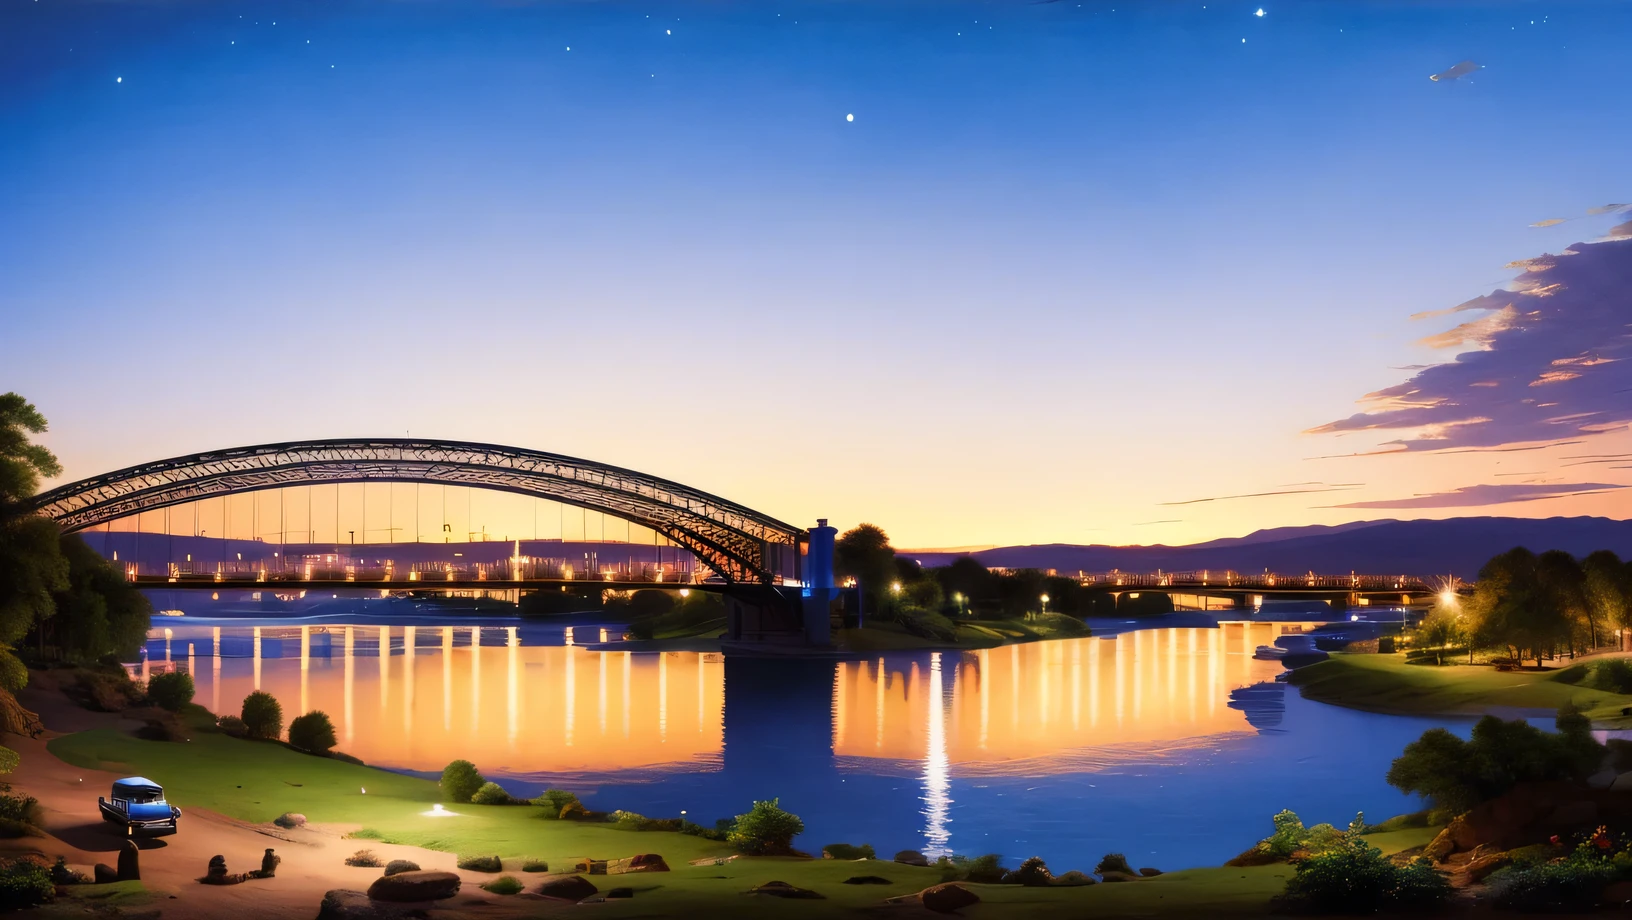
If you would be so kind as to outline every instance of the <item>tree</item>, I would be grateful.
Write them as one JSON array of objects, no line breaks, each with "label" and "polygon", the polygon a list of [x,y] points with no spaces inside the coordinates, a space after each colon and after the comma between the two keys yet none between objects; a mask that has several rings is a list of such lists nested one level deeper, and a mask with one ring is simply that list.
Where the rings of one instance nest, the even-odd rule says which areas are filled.
[{"label": "tree", "polygon": [[65,535],[59,539],[59,548],[68,565],[67,586],[55,594],[56,613],[52,618],[35,626],[42,634],[40,643],[58,646],[69,661],[92,662],[111,654],[122,660],[133,660],[139,651],[151,622],[152,607],[148,599],[113,566],[77,535]]},{"label": "tree", "polygon": [[460,759],[450,762],[443,772],[440,785],[444,798],[453,803],[470,803],[473,797],[486,783],[474,764],[467,760]]},{"label": "tree", "polygon": [[1550,654],[1561,642],[1568,641],[1573,625],[1563,605],[1569,600],[1568,569],[1554,556],[1544,568],[1539,557],[1520,546],[1494,557],[1481,568],[1474,596],[1467,605],[1475,618],[1474,640],[1482,646],[1508,646],[1521,658],[1534,658],[1539,669],[1543,655]]},{"label": "tree", "polygon": [[[1567,645],[1573,659],[1577,627],[1587,627],[1589,622],[1584,573],[1580,562],[1568,553],[1560,550],[1549,550],[1537,557],[1536,575],[1541,587],[1541,594],[1545,608],[1541,615],[1555,622],[1561,633],[1560,641]],[[1587,639],[1592,645],[1596,646],[1596,632],[1588,628]]]},{"label": "tree", "polygon": [[793,838],[804,831],[802,819],[779,808],[779,798],[766,801],[755,801],[750,812],[738,816],[727,841],[743,853],[755,855],[786,855],[791,851]]},{"label": "tree", "polygon": [[1627,627],[1628,605],[1632,598],[1628,594],[1628,566],[1622,562],[1613,551],[1601,550],[1590,554],[1582,560],[1584,607],[1589,627],[1594,637],[1593,646],[1597,646],[1596,637],[1601,632],[1606,633],[1613,628]]},{"label": "tree", "polygon": [[49,429],[46,420],[36,408],[14,391],[0,396],[0,513],[4,512],[4,506],[19,503],[31,497],[37,492],[40,479],[60,475],[62,471],[60,464],[52,452],[42,446],[30,442],[29,434],[44,434]]},{"label": "tree", "polygon": [[836,541],[834,553],[835,574],[841,578],[852,577],[856,579],[870,610],[881,610],[884,600],[889,597],[891,585],[900,577],[895,565],[895,552],[886,533],[876,525],[864,523],[845,533]]},{"label": "tree", "polygon": [[262,740],[277,740],[281,737],[283,728],[283,716],[281,706],[274,696],[264,691],[256,691],[246,696],[242,704],[240,718],[246,727],[250,738]]},{"label": "tree", "polygon": [[1418,636],[1426,647],[1436,649],[1436,663],[1443,665],[1444,650],[1465,641],[1466,633],[1458,614],[1444,605],[1437,605],[1419,627]]},{"label": "tree", "polygon": [[1475,724],[1468,742],[1441,728],[1428,729],[1419,739],[1408,744],[1400,757],[1393,761],[1386,780],[1401,791],[1429,797],[1435,807],[1457,815],[1506,792],[1521,782],[1578,778],[1595,768],[1605,750],[1592,736],[1590,720],[1570,706],[1560,710],[1555,720],[1556,734],[1547,733],[1521,720],[1507,721],[1488,715]]},{"label": "tree", "polygon": [[336,733],[331,720],[323,711],[315,710],[296,717],[289,726],[289,742],[291,746],[315,755],[326,756],[337,743]]}]

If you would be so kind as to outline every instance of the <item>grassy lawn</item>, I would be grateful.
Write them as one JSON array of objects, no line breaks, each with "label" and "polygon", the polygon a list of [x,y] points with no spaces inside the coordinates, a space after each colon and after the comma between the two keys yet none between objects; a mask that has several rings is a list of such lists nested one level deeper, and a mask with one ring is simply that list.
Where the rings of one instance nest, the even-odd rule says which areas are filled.
[{"label": "grassy lawn", "polygon": [[1496,708],[1524,708],[1554,710],[1569,702],[1581,707],[1599,725],[1630,725],[1632,718],[1621,715],[1621,709],[1632,706],[1632,696],[1576,686],[1556,680],[1561,670],[1500,672],[1489,666],[1408,664],[1403,655],[1361,654],[1337,654],[1330,660],[1295,670],[1289,679],[1309,699],[1357,709],[1398,714],[1480,714]]},{"label": "grassy lawn", "polygon": [[[661,853],[675,871],[668,874],[621,877],[618,882],[638,889],[636,899],[598,906],[611,915],[759,917],[772,910],[785,917],[826,916],[877,907],[884,898],[918,891],[941,880],[936,870],[878,862],[754,858],[701,868],[686,865],[691,859],[728,854],[724,845],[677,833],[624,831],[609,826],[545,820],[533,806],[452,806],[460,817],[432,818],[420,815],[439,799],[435,782],[302,754],[284,747],[201,732],[189,743],[148,742],[111,730],[96,730],[55,738],[48,746],[58,758],[81,767],[144,774],[164,784],[169,798],[182,807],[204,808],[245,821],[266,822],[286,811],[300,812],[316,823],[354,824],[377,831],[385,840],[468,855],[533,856],[559,866],[576,857],[615,858],[646,852]],[[1141,882],[1070,889],[1031,889],[1014,886],[972,885],[985,902],[964,912],[971,917],[1023,916],[1028,917],[1261,916],[1269,898],[1281,890],[1291,869],[1281,866],[1184,870]],[[822,892],[826,901],[786,901],[744,896],[742,892],[773,879]],[[1406,831],[1386,836],[1393,848],[1417,844],[1426,831]],[[860,874],[889,878],[890,885],[844,885],[842,880]]]}]

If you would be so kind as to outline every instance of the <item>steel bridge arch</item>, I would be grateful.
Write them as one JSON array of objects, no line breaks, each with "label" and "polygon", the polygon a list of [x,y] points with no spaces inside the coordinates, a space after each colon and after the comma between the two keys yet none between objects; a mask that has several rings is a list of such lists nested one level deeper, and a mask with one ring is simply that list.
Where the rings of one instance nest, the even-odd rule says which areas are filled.
[{"label": "steel bridge arch", "polygon": [[298,485],[393,482],[468,486],[541,498],[605,513],[651,528],[689,551],[729,582],[772,584],[780,578],[797,578],[806,531],[741,505],[682,484],[631,470],[563,455],[492,444],[422,439],[334,439],[278,443],[225,449],[146,463],[60,486],[35,498],[32,509],[57,522],[64,532],[77,532],[134,514],[203,499]]}]

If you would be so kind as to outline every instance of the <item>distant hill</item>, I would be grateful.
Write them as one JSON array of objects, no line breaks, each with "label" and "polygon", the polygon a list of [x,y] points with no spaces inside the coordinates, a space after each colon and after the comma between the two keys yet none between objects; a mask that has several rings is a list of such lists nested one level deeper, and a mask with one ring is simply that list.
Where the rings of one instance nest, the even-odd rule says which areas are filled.
[{"label": "distant hill", "polygon": [[[1181,546],[1119,546],[1056,544],[998,547],[969,554],[984,564],[995,567],[1056,569],[1062,573],[1103,572],[1118,569],[1135,572],[1213,570],[1296,572],[1434,575],[1447,574],[1470,580],[1490,557],[1519,545],[1539,552],[1557,548],[1579,556],[1601,549],[1612,549],[1624,558],[1632,555],[1632,522],[1593,517],[1533,519],[1498,517],[1468,517],[1443,520],[1389,520],[1268,529],[1244,536]],[[927,566],[946,565],[961,553],[900,551]]]}]

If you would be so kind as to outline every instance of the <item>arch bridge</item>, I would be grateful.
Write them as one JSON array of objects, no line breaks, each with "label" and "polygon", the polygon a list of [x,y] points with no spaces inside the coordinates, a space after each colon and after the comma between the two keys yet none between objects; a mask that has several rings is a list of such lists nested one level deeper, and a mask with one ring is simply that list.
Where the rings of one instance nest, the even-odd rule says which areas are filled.
[{"label": "arch bridge", "polygon": [[455,485],[507,492],[598,511],[649,528],[688,551],[730,585],[768,585],[801,581],[802,547],[810,538],[806,531],[746,507],[692,487],[628,469],[552,453],[483,443],[417,439],[336,439],[267,444],[206,452],[141,464],[58,487],[35,498],[34,511],[55,520],[65,533],[81,531],[135,514],[204,499],[293,486],[379,482]]}]

